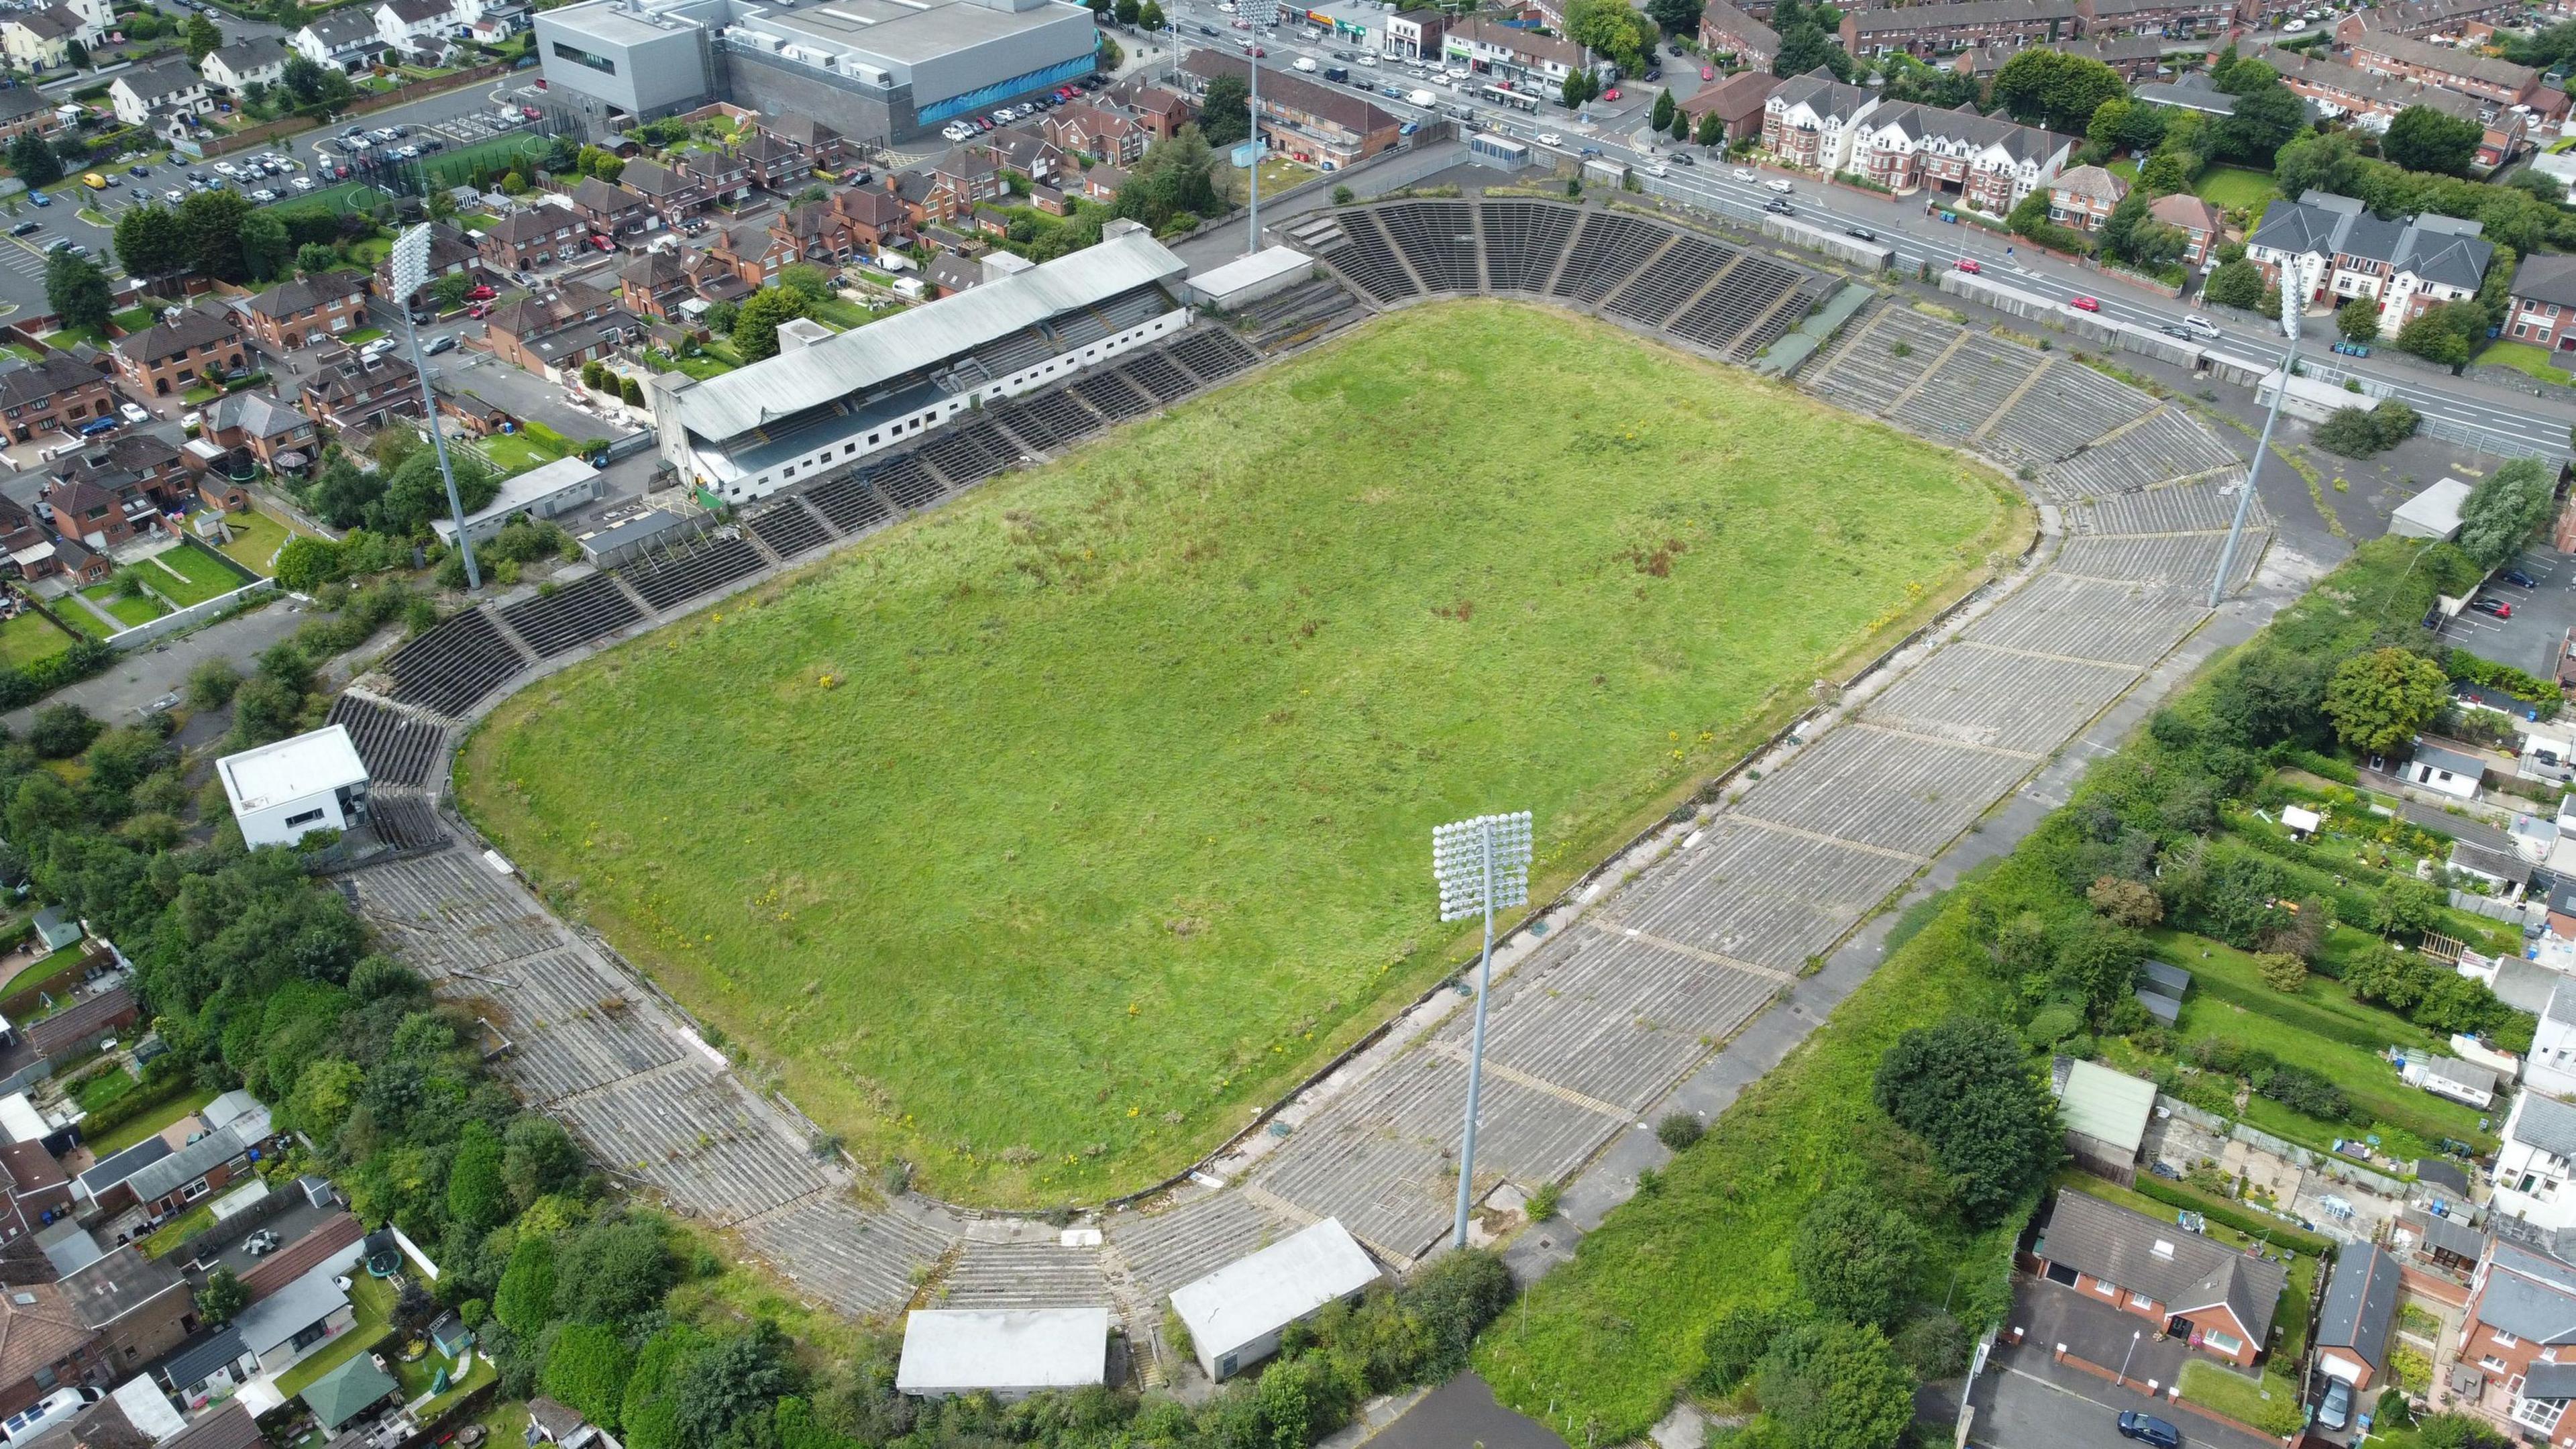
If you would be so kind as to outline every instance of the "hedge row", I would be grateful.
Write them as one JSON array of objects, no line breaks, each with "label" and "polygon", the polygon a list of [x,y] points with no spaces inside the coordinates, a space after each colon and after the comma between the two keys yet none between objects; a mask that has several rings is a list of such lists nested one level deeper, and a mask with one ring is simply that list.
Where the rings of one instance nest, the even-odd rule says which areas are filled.
[{"label": "hedge row", "polygon": [[2133,1190],[2146,1197],[2176,1208],[2200,1212],[2210,1221],[2314,1255],[2325,1255],[2332,1246],[2326,1238],[2308,1233],[2290,1221],[2250,1212],[2240,1205],[2183,1185],[2149,1175],[2137,1178]]},{"label": "hedge row", "polygon": [[175,1071],[164,1074],[156,1083],[148,1072],[145,1080],[133,1090],[102,1107],[86,1114],[79,1125],[85,1139],[94,1139],[150,1111],[185,1095],[194,1084],[187,1074]]},{"label": "hedge row", "polygon": [[73,642],[66,650],[21,667],[0,666],[0,710],[26,705],[60,688],[104,672],[114,660],[115,652],[100,640],[85,638]]}]

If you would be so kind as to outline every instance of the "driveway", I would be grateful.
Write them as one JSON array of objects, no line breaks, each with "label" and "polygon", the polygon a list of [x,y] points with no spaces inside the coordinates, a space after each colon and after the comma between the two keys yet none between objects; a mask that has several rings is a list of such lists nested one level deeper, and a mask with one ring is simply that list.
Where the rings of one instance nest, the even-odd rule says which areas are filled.
[{"label": "driveway", "polygon": [[[2132,1443],[2116,1433],[2116,1414],[2131,1410],[2150,1413],[2179,1427],[2187,1443],[2225,1449],[2252,1449],[2274,1442],[2222,1425],[2147,1388],[2168,1389],[2195,1354],[2179,1339],[2156,1340],[2157,1325],[2060,1284],[2023,1276],[2018,1279],[2010,1324],[2022,1332],[2020,1346],[1999,1343],[1972,1399],[1978,1411],[1971,1442],[1997,1449],[2108,1449]],[[2103,1375],[2055,1358],[2059,1344],[2071,1355],[2116,1374],[2126,1367],[2124,1384],[2116,1385]]]},{"label": "driveway", "polygon": [[1983,1377],[1972,1396],[1978,1412],[1968,1442],[1983,1449],[2136,1449],[2136,1444],[2117,1433],[2116,1415],[2123,1410],[2149,1412],[2176,1426],[2191,1449],[2278,1449],[2278,1442],[2218,1425],[2205,1418],[2087,1376],[2062,1383],[2009,1364],[1999,1354],[1998,1365]]},{"label": "driveway", "polygon": [[2124,1372],[2129,1381],[2169,1386],[2178,1379],[2182,1366],[2196,1355],[2178,1338],[2158,1339],[2159,1325],[2067,1286],[2040,1279],[2024,1278],[2018,1282],[2011,1324],[2022,1331],[2023,1345],[2014,1352],[2046,1359],[2059,1344],[2070,1354],[2114,1372]]}]

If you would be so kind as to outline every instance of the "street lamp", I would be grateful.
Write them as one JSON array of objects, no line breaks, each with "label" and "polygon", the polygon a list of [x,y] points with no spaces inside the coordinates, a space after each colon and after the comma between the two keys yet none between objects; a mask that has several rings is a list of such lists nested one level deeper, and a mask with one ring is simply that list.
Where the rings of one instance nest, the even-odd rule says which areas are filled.
[{"label": "street lamp", "polygon": [[2125,1386],[2126,1373],[2142,1335],[2142,1330],[2133,1330],[2132,1343],[2124,1357],[2122,1366],[2118,1377],[2120,1382]]},{"label": "street lamp", "polygon": [[1467,1245],[1489,990],[1494,910],[1526,904],[1528,875],[1532,854],[1530,813],[1522,811],[1499,815],[1486,815],[1435,827],[1433,832],[1434,872],[1440,898],[1440,918],[1446,923],[1482,913],[1485,939],[1480,957],[1452,1246]]},{"label": "street lamp", "polygon": [[2280,321],[2287,337],[2287,347],[2282,357],[2280,379],[2258,440],[2257,452],[2242,488],[2209,595],[2209,608],[2216,609],[2221,601],[2269,447],[2294,370],[2297,348],[2303,331],[2301,319],[2308,282],[2308,270],[2296,259],[2285,262],[2281,270]]},{"label": "street lamp", "polygon": [[412,360],[421,386],[423,406],[457,532],[457,546],[462,550],[469,592],[480,590],[479,569],[467,530],[458,487],[437,415],[434,390],[421,351],[411,304],[421,288],[427,284],[431,226],[425,222],[400,233],[393,245],[390,258],[395,306],[401,315]]}]

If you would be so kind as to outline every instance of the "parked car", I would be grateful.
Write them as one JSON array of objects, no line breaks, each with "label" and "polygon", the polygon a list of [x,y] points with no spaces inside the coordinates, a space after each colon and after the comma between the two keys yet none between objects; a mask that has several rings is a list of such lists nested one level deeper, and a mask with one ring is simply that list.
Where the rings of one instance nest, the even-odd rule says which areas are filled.
[{"label": "parked car", "polygon": [[41,191],[30,191],[29,196],[30,203],[38,207],[49,207],[52,203],[51,198],[45,193]]},{"label": "parked car", "polygon": [[2498,576],[2506,582],[2525,589],[2533,589],[2537,587],[2537,579],[2517,567],[2504,571]]},{"label": "parked car", "polygon": [[1703,82],[1712,81],[1716,78],[1714,68],[1709,66],[1702,66],[1700,74]]},{"label": "parked car", "polygon": [[1621,91],[1616,87],[1612,87],[1602,92],[1600,99],[1607,101],[1615,101],[1621,99]]},{"label": "parked car", "polygon": [[148,178],[152,173],[148,166],[138,164],[127,167],[129,175],[139,178]]},{"label": "parked car", "polygon": [[2353,1396],[2351,1385],[2343,1379],[2333,1379],[2319,1405],[2317,1420],[2319,1425],[2329,1430],[2341,1430],[2349,1423]]},{"label": "parked car", "polygon": [[19,223],[11,228],[10,235],[17,237],[23,237],[41,229],[42,223],[32,220]]},{"label": "parked car", "polygon": [[298,191],[311,191],[314,187],[314,182],[310,177],[302,176],[292,177],[291,186]]},{"label": "parked car", "polygon": [[2096,298],[2084,295],[2077,295],[2070,298],[2068,305],[2079,311],[2098,313],[2101,305]]},{"label": "parked car", "polygon": [[2512,617],[2513,610],[2511,605],[2501,600],[2482,596],[2472,600],[2469,606],[2471,609],[2499,619],[2508,619]]},{"label": "parked car", "polygon": [[1972,258],[1963,257],[1956,260],[1954,264],[1956,271],[1972,275],[1981,274],[1982,268],[1980,263]]},{"label": "parked car", "polygon": [[445,335],[434,338],[422,347],[424,355],[437,355],[452,349],[457,345],[455,337],[451,335]]},{"label": "parked car", "polygon": [[465,296],[468,301],[487,301],[497,297],[497,290],[487,284],[478,284],[470,289]]},{"label": "parked car", "polygon": [[488,318],[493,309],[492,304],[488,302],[474,304],[469,308],[467,314],[469,318],[479,320]]},{"label": "parked car", "polygon": [[2179,1429],[2167,1421],[2137,1411],[2123,1411],[2118,1414],[2117,1431],[2125,1437],[2145,1443],[2156,1449],[2180,1449],[2183,1442]]}]

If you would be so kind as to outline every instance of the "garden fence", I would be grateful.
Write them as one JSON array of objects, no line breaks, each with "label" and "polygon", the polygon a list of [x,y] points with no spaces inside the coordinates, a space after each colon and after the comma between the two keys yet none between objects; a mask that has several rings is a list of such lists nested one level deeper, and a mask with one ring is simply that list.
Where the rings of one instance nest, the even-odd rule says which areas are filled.
[{"label": "garden fence", "polygon": [[2161,1092],[2156,1099],[2157,1108],[2179,1119],[2286,1160],[2304,1170],[2318,1172],[2383,1196],[2403,1199],[2406,1183],[2353,1162],[2294,1143],[2223,1115],[2203,1109]]},{"label": "garden fence", "polygon": [[2454,889],[2449,892],[2450,903],[2455,907],[2491,919],[2520,926],[2545,924],[2547,912],[2545,903],[2513,903]]},{"label": "garden fence", "polygon": [[124,653],[212,620],[257,595],[275,588],[273,580],[261,579],[230,592],[160,617],[109,636],[105,641],[111,648]]}]

